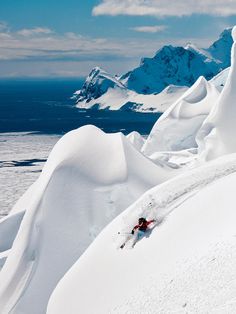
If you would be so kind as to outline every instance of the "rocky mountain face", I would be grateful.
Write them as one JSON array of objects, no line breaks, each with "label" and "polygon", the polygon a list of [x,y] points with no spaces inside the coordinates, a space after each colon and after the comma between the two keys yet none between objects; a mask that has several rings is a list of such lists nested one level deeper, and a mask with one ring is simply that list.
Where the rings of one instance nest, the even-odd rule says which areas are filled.
[{"label": "rocky mountain face", "polygon": [[117,87],[122,89],[126,89],[126,88],[119,80],[114,77],[113,77],[98,67],[94,67],[91,71],[82,87],[82,89],[78,91],[74,94],[74,98],[78,101],[76,102],[84,101],[88,102],[92,100],[92,99],[96,99],[98,98],[107,92],[109,88],[112,88]]},{"label": "rocky mountain face", "polygon": [[182,86],[192,86],[199,77],[199,76],[203,76],[208,80],[212,78],[224,69],[230,65],[230,54],[232,43],[231,30],[230,28],[223,31],[219,39],[212,44],[208,49],[200,49],[190,43],[185,47],[165,46],[159,50],[157,52],[153,58],[143,58],[141,61],[140,66],[121,77],[120,80],[130,89],[134,90],[139,93],[145,94],[158,93],[170,84]]},{"label": "rocky mountain face", "polygon": [[93,69],[87,78],[81,90],[77,91],[74,96],[78,105],[83,102],[88,104],[93,100],[97,99],[114,89],[116,92],[120,90],[123,94],[132,91],[142,95],[157,94],[164,90],[168,85],[185,86],[191,87],[200,76],[204,76],[208,81],[230,65],[230,53],[233,41],[231,35],[231,30],[229,27],[222,32],[218,40],[213,43],[210,47],[205,49],[199,48],[192,44],[189,44],[185,47],[175,47],[171,45],[165,46],[158,50],[153,58],[143,58],[139,66],[131,71],[119,77],[111,75],[98,67]]}]

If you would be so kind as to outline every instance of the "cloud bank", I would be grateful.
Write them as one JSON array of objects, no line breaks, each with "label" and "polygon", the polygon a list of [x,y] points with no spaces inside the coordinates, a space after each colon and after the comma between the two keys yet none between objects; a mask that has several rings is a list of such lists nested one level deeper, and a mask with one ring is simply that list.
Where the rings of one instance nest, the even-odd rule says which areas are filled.
[{"label": "cloud bank", "polygon": [[[166,43],[166,39],[155,41],[151,38],[144,36],[141,38],[123,38],[119,39],[111,38],[95,38],[73,33],[68,33],[60,34],[51,29],[43,26],[39,27],[19,29],[13,31],[6,23],[0,22],[0,77],[45,76],[86,76],[93,66],[99,66],[112,73],[121,74],[138,65],[140,58],[144,56],[153,56],[156,51]],[[169,38],[169,43],[176,45],[184,45],[186,42],[191,41],[197,44],[201,42],[200,46],[208,46],[209,39],[205,45],[203,38],[188,38],[174,39]],[[137,32],[148,32],[154,33],[162,31],[166,28],[163,24],[156,26],[142,26],[134,27],[133,30]]]},{"label": "cloud bank", "polygon": [[163,25],[158,25],[154,26],[140,26],[129,28],[132,30],[133,30],[137,32],[148,33],[155,33],[162,32],[167,29],[167,26]]},{"label": "cloud bank", "polygon": [[94,7],[91,13],[96,16],[101,15],[109,15],[113,16],[120,15],[145,16],[165,17],[166,16],[178,16],[178,17],[191,15],[194,14],[204,14],[216,16],[227,16],[236,15],[236,1],[234,0],[176,0],[101,0],[101,3]]}]

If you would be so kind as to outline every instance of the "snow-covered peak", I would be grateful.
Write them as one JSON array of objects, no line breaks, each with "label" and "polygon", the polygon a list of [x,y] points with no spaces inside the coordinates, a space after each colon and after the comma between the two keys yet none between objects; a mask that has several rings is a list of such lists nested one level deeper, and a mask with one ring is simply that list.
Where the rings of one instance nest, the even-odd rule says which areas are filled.
[{"label": "snow-covered peak", "polygon": [[153,58],[143,58],[140,66],[129,73],[128,78],[126,78],[125,82],[128,88],[142,94],[159,93],[170,84],[184,86],[190,86],[202,75],[209,79],[214,76],[215,70],[209,63],[205,62],[206,57],[203,58],[201,55],[190,50],[182,47],[165,46],[159,50]]},{"label": "snow-covered peak", "polygon": [[195,44],[189,43],[184,47],[176,47],[171,45],[167,45],[159,49],[156,53],[153,58],[142,58],[140,66],[129,72],[121,77],[121,81],[130,89],[143,94],[149,94],[162,91],[167,86],[171,84],[183,86],[191,86],[197,80],[199,76],[203,76],[208,80],[215,76],[223,69],[230,65],[230,51],[232,44],[231,29],[227,29],[222,32],[219,39],[213,43],[210,47],[206,49],[197,47]]},{"label": "snow-covered peak", "polygon": [[231,34],[232,30],[232,28],[226,28],[220,35],[219,39],[212,44],[206,51],[211,54],[212,58],[214,58],[220,65],[222,70],[223,69],[227,67],[230,66],[230,57],[231,49],[233,41]]},{"label": "snow-covered peak", "polygon": [[84,85],[82,86],[81,90],[75,92],[74,97],[77,101],[81,101],[85,100],[88,102],[92,99],[96,99],[107,92],[109,88],[112,88],[117,87],[125,90],[125,86],[115,77],[109,74],[105,71],[98,67],[96,67],[92,69],[92,70],[85,81]]},{"label": "snow-covered peak", "polygon": [[[88,76],[82,88],[74,94],[78,107],[83,108],[90,108],[95,106],[99,109],[107,109],[116,110],[122,108],[129,108],[129,110],[144,111],[162,111],[168,107],[168,105],[173,103],[171,98],[169,102],[165,97],[164,104],[158,99],[153,103],[153,99],[149,105],[150,98],[144,98],[144,95],[159,94],[169,86],[192,86],[200,76],[204,76],[207,80],[211,79],[223,69],[230,65],[230,51],[232,44],[231,29],[226,29],[220,36],[220,37],[213,45],[206,49],[198,47],[190,42],[184,47],[170,45],[166,45],[159,49],[153,57],[145,57],[141,59],[140,65],[136,68],[118,77],[110,75],[99,67],[95,67]],[[163,94],[167,95],[166,90]]]}]

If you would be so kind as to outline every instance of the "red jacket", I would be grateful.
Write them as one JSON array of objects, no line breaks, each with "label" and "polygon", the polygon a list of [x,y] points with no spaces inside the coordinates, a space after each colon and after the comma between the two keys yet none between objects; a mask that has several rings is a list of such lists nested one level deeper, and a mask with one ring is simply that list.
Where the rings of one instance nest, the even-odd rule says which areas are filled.
[{"label": "red jacket", "polygon": [[144,232],[146,231],[148,226],[150,226],[148,225],[152,223],[156,220],[149,220],[151,221],[146,221],[142,223],[135,226],[132,231],[135,231],[137,229]]}]

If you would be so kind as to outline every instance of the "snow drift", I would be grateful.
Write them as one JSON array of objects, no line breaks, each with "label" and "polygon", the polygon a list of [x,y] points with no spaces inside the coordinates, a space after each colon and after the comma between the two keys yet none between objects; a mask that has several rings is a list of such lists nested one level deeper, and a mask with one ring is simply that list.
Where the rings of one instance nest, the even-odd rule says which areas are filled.
[{"label": "snow drift", "polygon": [[[163,169],[157,167],[134,148],[123,134],[106,134],[92,126],[86,126],[65,135],[55,146],[47,162],[39,179],[34,185],[34,195],[29,198],[24,196],[24,200],[21,204],[22,208],[27,208],[12,248],[0,274],[0,303],[1,313],[45,313],[49,297],[58,281],[73,264],[105,225],[115,217],[148,189],[166,180],[170,175]],[[5,251],[11,247],[11,243],[7,243],[3,249]]]},{"label": "snow drift", "polygon": [[[71,314],[82,312],[86,314],[95,313],[170,313],[174,311],[180,313],[233,313],[236,309],[236,305],[234,301],[236,289],[236,273],[234,263],[236,256],[235,227],[236,212],[234,206],[236,199],[234,188],[236,181],[236,155],[211,163],[178,177],[150,190],[105,228],[79,260],[60,281],[49,302],[47,314],[61,314],[67,311]],[[121,230],[130,231],[140,216],[157,219],[160,223],[131,250],[125,249],[119,251],[119,240],[117,232]],[[154,204],[152,208],[148,208],[147,204],[151,199]],[[216,199],[214,195],[221,194],[223,190],[224,194],[220,199]]]},{"label": "snow drift", "polygon": [[199,147],[199,150],[203,158],[207,160],[213,159],[224,154],[232,153],[236,151],[235,129],[236,113],[236,63],[236,27],[234,27],[232,33],[234,41],[232,48],[231,57],[231,65],[225,86],[221,94],[218,102],[207,118],[199,132],[197,139]]},{"label": "snow drift", "polygon": [[219,93],[215,86],[202,77],[200,77],[195,84],[180,97],[158,120],[152,129],[145,144],[144,145],[142,151],[149,156],[158,151],[176,151],[196,147],[197,145],[195,139],[197,132],[205,119],[217,101],[219,96]]},{"label": "snow drift", "polygon": [[[86,126],[68,133],[54,147],[40,177],[20,199],[9,216],[0,221],[0,308],[2,314],[45,314],[47,308],[47,314],[81,313],[169,313],[173,312],[216,313],[235,313],[236,274],[235,267],[236,252],[235,237],[235,222],[236,216],[234,187],[236,183],[236,155],[231,153],[236,152],[235,130],[236,112],[234,104],[236,98],[235,59],[236,43],[232,48],[232,67],[209,83],[202,77],[166,111],[154,127],[146,142],[140,134],[133,132],[126,137],[121,133],[107,134],[92,126]],[[91,76],[86,87],[91,93],[91,102],[94,92],[99,98],[109,94],[109,89],[126,93],[128,89],[115,78],[110,78],[98,69]],[[130,231],[140,216],[157,220],[156,226],[131,250],[119,250],[125,233]],[[176,157],[176,163],[164,158],[153,161],[157,153]],[[170,86],[164,91],[173,95],[177,88]],[[206,62],[207,52],[196,51],[203,58]],[[219,97],[219,91],[226,76],[227,81]],[[236,42],[236,27],[232,34]],[[227,64],[227,59],[222,60],[222,64]],[[152,98],[159,95],[145,95]],[[99,77],[99,86],[95,86]],[[222,195],[217,200],[215,195]]]}]

